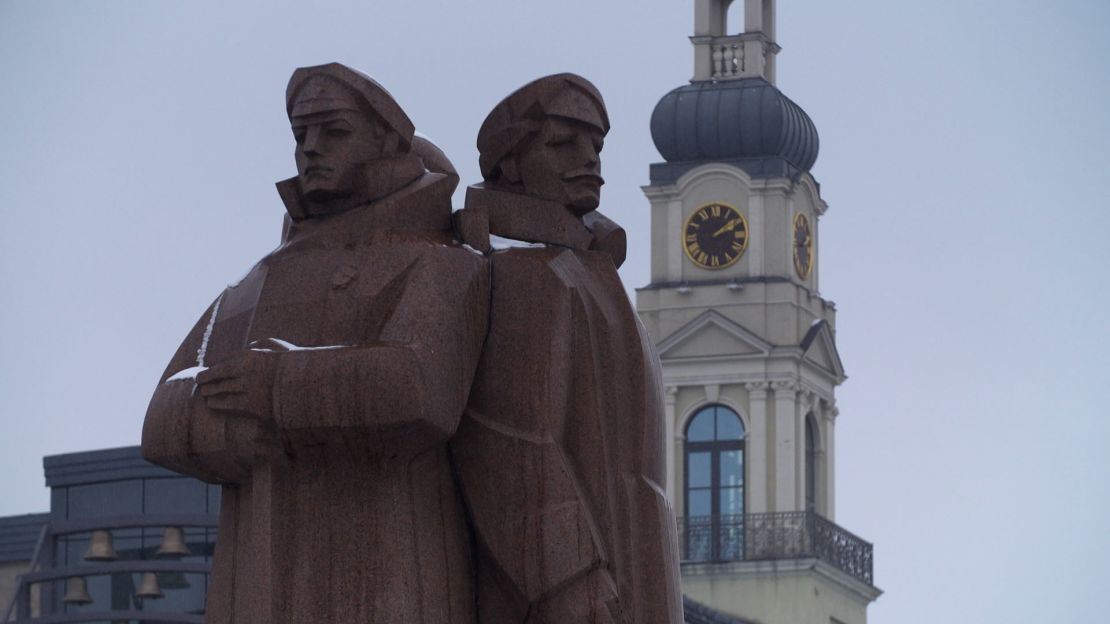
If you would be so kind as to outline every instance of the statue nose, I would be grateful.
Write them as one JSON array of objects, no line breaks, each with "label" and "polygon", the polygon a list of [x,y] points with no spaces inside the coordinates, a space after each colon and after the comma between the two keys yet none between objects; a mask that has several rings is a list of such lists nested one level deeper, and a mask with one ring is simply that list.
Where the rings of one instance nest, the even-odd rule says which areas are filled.
[{"label": "statue nose", "polygon": [[600,162],[599,157],[596,151],[591,148],[586,154],[584,161],[584,168],[595,173],[600,169]]},{"label": "statue nose", "polygon": [[598,167],[600,159],[599,154],[592,141],[588,138],[580,138],[578,142],[578,147],[583,159],[584,164],[589,168],[594,169]]},{"label": "statue nose", "polygon": [[320,129],[316,127],[309,127],[306,132],[303,148],[304,153],[308,155],[315,155],[319,154],[320,140]]}]

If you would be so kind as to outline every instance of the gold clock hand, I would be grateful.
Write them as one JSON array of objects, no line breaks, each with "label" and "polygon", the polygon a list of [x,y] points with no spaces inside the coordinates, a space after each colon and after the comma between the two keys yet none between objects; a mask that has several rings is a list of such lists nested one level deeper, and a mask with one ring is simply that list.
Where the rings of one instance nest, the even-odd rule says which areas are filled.
[{"label": "gold clock hand", "polygon": [[723,226],[718,230],[711,236],[715,237],[723,233],[734,230],[741,220],[738,218],[730,221]]}]

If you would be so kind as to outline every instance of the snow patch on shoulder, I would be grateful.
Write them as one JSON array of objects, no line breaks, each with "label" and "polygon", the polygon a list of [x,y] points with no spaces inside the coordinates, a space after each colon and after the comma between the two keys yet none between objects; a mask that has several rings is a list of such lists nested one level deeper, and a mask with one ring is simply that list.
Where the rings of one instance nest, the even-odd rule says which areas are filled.
[{"label": "snow patch on shoulder", "polygon": [[195,366],[179,371],[166,379],[164,383],[189,380],[194,380],[198,374],[199,374],[209,368],[205,366]]},{"label": "snow patch on shoulder", "polygon": [[490,243],[494,250],[502,250],[516,248],[545,248],[548,246],[543,243],[538,243],[508,238],[490,234]]},{"label": "snow patch on shoulder", "polygon": [[256,341],[250,344],[250,350],[258,352],[275,353],[281,352],[302,351],[329,350],[347,348],[348,345],[301,346],[285,340],[277,338],[269,338],[263,341]]},{"label": "snow patch on shoulder", "polygon": [[258,263],[255,263],[243,273],[235,280],[228,284],[227,288],[237,288],[254,270],[258,265]]},{"label": "snow patch on shoulder", "polygon": [[209,343],[220,306],[222,300],[223,292],[214,303],[206,328],[203,334],[201,344],[197,351],[197,366],[202,368],[205,364],[204,361]]},{"label": "snow patch on shoulder", "polygon": [[460,241],[456,241],[457,244],[439,244],[440,247],[448,248],[452,248],[460,247],[465,250],[475,254],[484,256],[485,254],[479,250],[467,244]]}]

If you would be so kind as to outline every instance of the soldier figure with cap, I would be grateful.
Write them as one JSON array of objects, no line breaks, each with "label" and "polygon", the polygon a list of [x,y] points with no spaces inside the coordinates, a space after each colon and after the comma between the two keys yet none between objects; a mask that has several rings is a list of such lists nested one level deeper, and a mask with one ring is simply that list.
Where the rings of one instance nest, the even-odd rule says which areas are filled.
[{"label": "soldier figure with cap", "polygon": [[392,97],[372,79],[338,64],[297,69],[288,84],[287,108],[296,142],[297,177],[277,184],[288,213],[281,245],[217,298],[182,344],[155,389],[143,428],[143,453],[150,461],[224,486],[218,543],[207,607],[207,622],[220,624],[329,623],[473,623],[475,606],[468,530],[453,480],[446,445],[462,413],[487,326],[488,261],[452,241],[450,198],[459,178],[436,147],[414,136],[414,126]]},{"label": "soldier figure with cap", "polygon": [[649,340],[629,302],[616,270],[624,258],[624,231],[596,212],[602,183],[599,154],[610,123],[600,94],[592,84],[577,75],[561,74],[533,81],[499,103],[485,120],[478,137],[483,183],[468,188],[465,209],[455,214],[456,227],[465,243],[489,253],[491,234],[529,244],[491,253],[490,328],[465,414],[450,449],[476,542],[478,621],[484,624],[568,623],[679,624],[682,620],[674,520],[663,492],[663,422],[658,364]]}]

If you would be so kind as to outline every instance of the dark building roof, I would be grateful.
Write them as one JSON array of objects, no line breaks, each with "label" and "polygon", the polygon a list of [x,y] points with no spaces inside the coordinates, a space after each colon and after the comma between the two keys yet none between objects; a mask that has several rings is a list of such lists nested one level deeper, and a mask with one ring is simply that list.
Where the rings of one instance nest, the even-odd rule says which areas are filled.
[{"label": "dark building roof", "polygon": [[126,447],[50,456],[43,458],[44,471],[47,487],[53,487],[137,478],[168,477],[181,477],[177,473],[150,463],[142,458],[139,446]]},{"label": "dark building roof", "polygon": [[819,143],[816,127],[805,111],[761,76],[721,82],[696,82],[674,89],[660,100],[651,117],[651,133],[656,146],[667,163],[652,165],[652,183],[672,182],[691,168],[706,162],[726,162],[738,166],[754,177],[797,177],[811,168],[817,159]]},{"label": "dark building roof", "polygon": [[[139,478],[182,477],[176,473],[143,460],[139,446],[127,447],[66,454],[44,457],[43,462],[46,484],[50,488]],[[42,529],[51,519],[51,513],[40,513],[0,518],[0,562],[29,561]]]},{"label": "dark building roof", "polygon": [[705,605],[695,601],[684,595],[683,602],[684,619],[686,624],[758,624],[755,622],[744,619],[717,611]]},{"label": "dark building roof", "polygon": [[30,514],[0,518],[0,563],[5,563],[30,560],[43,527],[48,521],[51,514],[45,513]]}]

